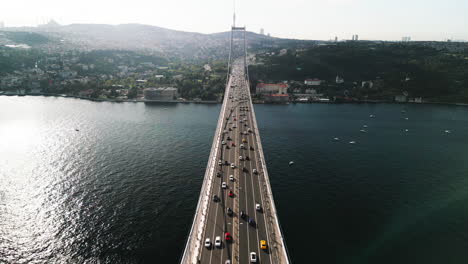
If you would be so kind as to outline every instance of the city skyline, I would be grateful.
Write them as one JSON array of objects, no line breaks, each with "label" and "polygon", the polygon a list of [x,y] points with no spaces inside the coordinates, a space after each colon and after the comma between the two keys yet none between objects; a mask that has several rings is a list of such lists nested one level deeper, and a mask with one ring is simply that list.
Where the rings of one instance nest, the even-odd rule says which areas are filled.
[{"label": "city skyline", "polygon": [[[434,0],[409,2],[401,0],[384,3],[380,1],[362,0],[328,0],[320,2],[316,1],[292,0],[287,2],[259,0],[251,4],[244,0],[238,0],[236,4],[236,19],[238,25],[247,25],[247,30],[259,33],[261,29],[275,37],[287,38],[331,40],[336,36],[340,39],[352,39],[352,35],[359,35],[360,40],[400,40],[405,36],[410,36],[413,41],[428,40],[444,41],[448,39],[457,40],[468,40],[468,20],[464,18],[468,10],[468,1],[449,0],[442,3]],[[205,33],[213,33],[227,31],[232,23],[233,2],[229,1],[204,0],[200,2],[178,0],[154,3],[143,0],[137,0],[117,4],[109,0],[99,1],[84,0],[67,4],[57,0],[42,0],[44,1],[28,3],[29,8],[25,9],[23,3],[9,1],[3,4],[0,13],[0,21],[5,22],[5,27],[36,26],[52,19],[63,25],[72,24],[109,24],[114,25],[132,23],[144,24],[185,31]]]}]

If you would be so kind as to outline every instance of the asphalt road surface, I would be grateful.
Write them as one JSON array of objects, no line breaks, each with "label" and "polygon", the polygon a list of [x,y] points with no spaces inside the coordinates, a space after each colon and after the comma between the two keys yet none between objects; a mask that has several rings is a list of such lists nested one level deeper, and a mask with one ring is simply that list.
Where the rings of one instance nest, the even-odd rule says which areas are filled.
[{"label": "asphalt road surface", "polygon": [[[257,263],[272,263],[270,253],[268,232],[266,224],[266,217],[263,213],[263,201],[260,193],[261,187],[258,178],[263,177],[259,157],[258,149],[253,127],[249,88],[245,78],[243,64],[235,63],[231,72],[229,92],[223,124],[224,133],[221,140],[225,143],[218,149],[221,159],[221,165],[216,164],[215,174],[219,173],[219,177],[213,177],[213,181],[207,221],[204,231],[203,243],[208,237],[211,241],[211,247],[203,247],[200,259],[202,263],[208,263],[225,264],[228,259],[233,263],[251,263],[250,258],[251,251],[257,254]],[[260,249],[260,240],[265,240],[267,244],[267,249]],[[221,247],[215,246],[215,240],[218,235],[221,239]],[[244,210],[246,216],[243,219],[239,213]],[[233,211],[232,216],[228,215],[228,207]],[[225,239],[226,233],[230,234],[230,241]],[[226,189],[221,188],[224,181],[227,185]],[[261,210],[256,210],[256,204],[260,204]],[[216,202],[213,198],[214,194],[219,197]],[[249,225],[249,219],[255,222]],[[254,169],[259,172],[254,174]],[[232,197],[228,193],[232,191]],[[232,174],[233,180],[229,179]],[[234,163],[234,168],[230,165]],[[237,257],[237,262],[233,260]]]}]

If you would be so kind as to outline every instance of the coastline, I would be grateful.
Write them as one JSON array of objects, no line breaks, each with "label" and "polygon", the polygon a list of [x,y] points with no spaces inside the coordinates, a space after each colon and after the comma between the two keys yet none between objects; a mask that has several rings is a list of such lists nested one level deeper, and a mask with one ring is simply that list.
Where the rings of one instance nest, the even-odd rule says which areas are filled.
[{"label": "coastline", "polygon": [[[188,104],[192,103],[199,104],[219,104],[222,102],[214,101],[186,100],[178,100],[166,101],[156,100],[134,99],[102,99],[85,97],[73,95],[61,94],[51,94],[47,93],[35,94],[23,94],[16,93],[12,94],[0,94],[0,96],[34,96],[57,97],[72,98],[86,100],[96,102],[110,102],[119,103],[128,102],[137,103],[156,104],[179,103],[183,103]],[[256,104],[270,104],[275,105],[298,104],[399,104],[406,105],[404,104],[419,105],[440,105],[463,106],[468,106],[468,103],[440,102],[431,102],[427,101],[418,103],[414,102],[399,102],[379,100],[371,100],[357,101],[347,102],[325,101],[310,101],[306,102],[302,101],[293,101],[285,103],[275,103],[265,102],[260,100],[256,100],[251,103]]]}]

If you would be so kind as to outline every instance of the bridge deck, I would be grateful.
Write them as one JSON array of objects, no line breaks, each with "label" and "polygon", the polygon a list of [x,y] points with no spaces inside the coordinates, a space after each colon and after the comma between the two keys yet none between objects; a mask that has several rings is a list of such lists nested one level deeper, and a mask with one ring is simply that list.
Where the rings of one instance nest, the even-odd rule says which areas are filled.
[{"label": "bridge deck", "polygon": [[[243,64],[238,60],[233,66],[225,94],[225,99],[223,104],[202,190],[199,203],[193,225],[181,263],[225,263],[229,260],[233,263],[250,263],[250,252],[255,252],[259,263],[289,263],[283,239],[280,230],[270,186],[254,112],[250,96],[248,80],[246,80]],[[260,244],[261,239],[267,242],[267,249],[261,249]],[[208,237],[212,244],[210,248],[205,247],[204,242]],[[215,245],[215,239],[219,236],[222,242],[220,247]],[[230,234],[231,240],[227,241],[225,237],[226,233]],[[232,216],[227,213],[228,207],[233,210]],[[256,210],[256,204],[260,204],[261,210]],[[226,189],[222,188],[223,181],[227,184]],[[245,217],[241,217],[241,211],[245,212]],[[214,202],[214,195],[220,198]],[[235,164],[234,169],[230,164]],[[217,164],[220,160],[222,165]],[[229,179],[232,174],[233,180]],[[254,222],[249,224],[250,219]]]}]

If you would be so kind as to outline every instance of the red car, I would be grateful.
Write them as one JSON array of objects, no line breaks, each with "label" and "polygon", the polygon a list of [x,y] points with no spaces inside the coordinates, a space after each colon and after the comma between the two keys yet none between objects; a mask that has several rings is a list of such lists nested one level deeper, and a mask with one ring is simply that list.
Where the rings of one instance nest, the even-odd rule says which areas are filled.
[{"label": "red car", "polygon": [[226,232],[225,235],[225,240],[227,241],[231,241],[232,239],[231,235],[229,234],[231,233]]},{"label": "red car", "polygon": [[233,141],[232,144],[233,148],[235,145],[235,143]]},{"label": "red car", "polygon": [[228,197],[233,197],[234,195],[234,193],[230,190],[228,194],[230,196]]}]

